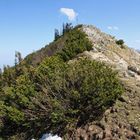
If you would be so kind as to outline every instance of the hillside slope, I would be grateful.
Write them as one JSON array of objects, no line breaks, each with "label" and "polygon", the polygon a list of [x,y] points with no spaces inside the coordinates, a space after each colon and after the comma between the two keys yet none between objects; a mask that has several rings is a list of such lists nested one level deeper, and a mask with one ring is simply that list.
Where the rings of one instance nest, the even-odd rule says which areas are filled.
[{"label": "hillside slope", "polygon": [[140,54],[136,51],[119,42],[113,37],[102,32],[94,26],[88,25],[81,25],[71,28],[54,41],[47,46],[29,55],[22,61],[18,62],[13,68],[5,67],[4,72],[0,74],[0,139],[17,140],[31,140],[31,138],[39,138],[44,133],[48,133],[57,134],[65,140],[140,140]]},{"label": "hillside slope", "polygon": [[116,40],[115,38],[111,36],[101,32],[100,30],[93,26],[89,26],[83,25],[82,29],[88,36],[89,40],[91,41],[93,45],[93,49],[91,51],[87,51],[82,54],[78,56],[81,57],[85,56],[89,58],[91,60],[101,61],[106,63],[107,64],[112,66],[114,70],[117,70],[119,74],[119,77],[123,83],[123,84],[125,88],[125,93],[118,99],[114,105],[107,110],[106,111],[101,119],[97,121],[93,121],[93,122],[82,126],[76,129],[71,135],[67,135],[65,139],[74,140],[104,140],[140,140],[140,54],[136,51],[133,49],[128,48],[126,45],[121,46],[116,44]]}]

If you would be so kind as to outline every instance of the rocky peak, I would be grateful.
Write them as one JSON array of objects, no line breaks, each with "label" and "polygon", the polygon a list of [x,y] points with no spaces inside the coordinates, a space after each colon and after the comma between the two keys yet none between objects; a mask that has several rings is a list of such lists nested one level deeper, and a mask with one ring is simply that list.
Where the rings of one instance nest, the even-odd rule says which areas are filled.
[{"label": "rocky peak", "polygon": [[120,79],[124,85],[125,89],[125,93],[116,101],[112,107],[107,110],[106,111],[101,119],[97,121],[93,120],[94,121],[90,123],[82,126],[71,133],[71,135],[66,136],[66,139],[73,140],[140,140],[140,53],[139,53],[133,49],[132,49],[125,45],[121,46],[117,44],[116,43],[116,39],[110,35],[107,34],[102,32],[97,28],[93,26],[89,25],[85,25],[81,28],[87,35],[89,39],[92,43],[93,44],[93,48],[91,51],[87,51],[82,54],[78,56],[81,57],[85,56],[92,60],[95,60],[104,62],[109,65],[111,65],[114,70],[118,71]]},{"label": "rocky peak", "polygon": [[110,35],[109,35],[105,33],[101,32],[101,30],[91,25],[83,25],[83,28],[82,28],[84,32],[88,35],[89,39],[92,40],[92,41],[95,47],[96,46],[105,47],[107,45],[116,43],[115,42],[115,38]]},{"label": "rocky peak", "polygon": [[120,72],[120,74],[123,74],[123,76],[133,77],[137,80],[140,80],[140,53],[139,53],[133,49],[132,49],[125,45],[119,45],[115,42],[117,41],[114,36],[113,38],[112,36],[102,32],[97,28],[91,25],[84,25],[82,28],[82,29],[87,35],[90,41],[92,42],[93,46],[93,50],[88,52],[84,52],[84,54],[92,59],[105,62],[110,65],[114,68]]}]

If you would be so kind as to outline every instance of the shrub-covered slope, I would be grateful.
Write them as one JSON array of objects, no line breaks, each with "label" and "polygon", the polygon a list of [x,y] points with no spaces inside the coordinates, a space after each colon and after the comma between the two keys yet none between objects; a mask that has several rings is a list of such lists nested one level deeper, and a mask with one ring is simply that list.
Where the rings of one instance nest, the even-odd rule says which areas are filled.
[{"label": "shrub-covered slope", "polygon": [[57,133],[63,137],[69,137],[71,133],[78,128],[91,122],[100,120],[106,110],[114,104],[116,100],[123,92],[123,87],[118,77],[117,72],[113,71],[111,67],[101,62],[90,60],[87,56],[80,58],[78,55],[86,51],[92,50],[92,42],[89,40],[87,35],[78,27],[77,27],[65,32],[65,34],[45,48],[37,52],[30,55],[13,68],[5,67],[4,72],[0,76],[0,137],[3,139],[17,139],[29,140],[34,137],[39,137],[42,133],[47,132]]}]

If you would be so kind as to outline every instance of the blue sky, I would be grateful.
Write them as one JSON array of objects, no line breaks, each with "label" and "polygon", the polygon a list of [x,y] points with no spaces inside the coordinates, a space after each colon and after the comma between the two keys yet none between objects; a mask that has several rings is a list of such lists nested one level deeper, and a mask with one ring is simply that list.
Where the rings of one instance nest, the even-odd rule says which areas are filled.
[{"label": "blue sky", "polygon": [[0,0],[0,66],[1,68],[4,64],[13,65],[14,61],[14,55],[15,51],[20,51],[24,57],[25,56],[30,53],[43,47],[47,44],[53,40],[54,34],[54,28],[61,28],[62,22],[71,22],[74,24],[79,23],[88,24],[92,24],[98,27],[103,31],[119,38],[123,38],[125,40],[126,44],[133,48],[140,49],[140,0]]}]

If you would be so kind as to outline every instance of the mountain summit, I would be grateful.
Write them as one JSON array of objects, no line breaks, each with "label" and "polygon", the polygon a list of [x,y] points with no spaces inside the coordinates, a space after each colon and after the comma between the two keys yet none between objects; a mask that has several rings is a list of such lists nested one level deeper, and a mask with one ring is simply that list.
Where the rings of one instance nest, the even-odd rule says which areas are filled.
[{"label": "mountain summit", "polygon": [[84,52],[87,56],[91,56],[91,58],[99,61],[103,61],[111,65],[126,76],[131,77],[135,77],[136,80],[139,80],[140,68],[140,54],[136,51],[135,50],[128,47],[123,43],[124,44],[120,44],[118,43],[119,41],[113,37],[107,34],[103,33],[98,29],[96,27],[90,26],[83,26],[82,29],[88,36],[89,40],[92,42],[93,46],[93,50],[88,52]]},{"label": "mountain summit", "polygon": [[120,80],[122,81],[125,88],[125,93],[116,101],[114,105],[107,110],[105,112],[102,118],[98,121],[93,121],[93,122],[81,127],[76,130],[75,131],[73,135],[68,138],[70,140],[74,140],[72,139],[79,140],[80,140],[81,137],[83,140],[119,140],[130,140],[134,139],[139,140],[140,138],[140,54],[135,50],[130,48],[124,44],[119,44],[117,39],[116,39],[110,35],[107,34],[102,32],[97,28],[91,25],[83,25],[82,27],[82,31],[86,33],[93,46],[91,51],[86,51],[81,54],[80,53],[80,57],[87,56],[90,60],[94,60],[106,63],[108,65],[112,66],[112,69],[116,70],[118,72]]},{"label": "mountain summit", "polygon": [[110,35],[102,32],[97,28],[91,25],[79,25],[73,28],[71,24],[67,24],[63,26],[62,34],[57,30],[55,30],[55,40],[51,43],[43,48],[29,55],[24,59],[22,61],[20,53],[16,56],[15,67],[5,67],[4,72],[0,74],[0,93],[1,97],[0,102],[0,136],[2,139],[29,140],[40,137],[45,132],[59,135],[65,140],[140,140],[140,54],[126,45],[122,39],[118,40]]}]

